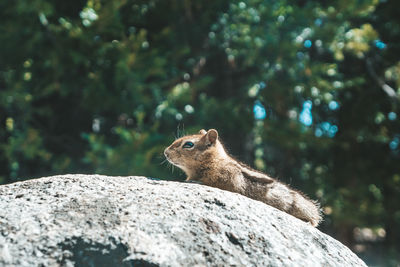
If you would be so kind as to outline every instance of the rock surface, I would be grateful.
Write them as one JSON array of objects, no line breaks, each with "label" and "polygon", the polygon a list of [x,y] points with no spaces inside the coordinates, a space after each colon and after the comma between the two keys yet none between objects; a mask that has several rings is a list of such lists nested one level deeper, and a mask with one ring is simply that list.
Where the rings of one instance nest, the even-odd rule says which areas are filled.
[{"label": "rock surface", "polygon": [[163,181],[141,177],[112,177],[96,175],[64,175],[44,178],[0,186],[0,266],[180,266],[366,266],[363,262],[344,245],[307,224],[267,205],[236,194],[196,184]]}]

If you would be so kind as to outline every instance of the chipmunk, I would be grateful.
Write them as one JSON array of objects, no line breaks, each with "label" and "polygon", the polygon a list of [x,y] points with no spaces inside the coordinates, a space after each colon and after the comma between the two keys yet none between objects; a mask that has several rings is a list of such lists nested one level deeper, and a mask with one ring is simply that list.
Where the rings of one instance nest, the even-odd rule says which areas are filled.
[{"label": "chipmunk", "polygon": [[180,168],[186,173],[187,177],[186,181],[198,181],[206,185],[241,194],[245,196],[265,203],[309,223],[316,228],[322,219],[320,211],[319,204],[315,201],[310,199],[302,193],[292,189],[287,185],[280,182],[263,173],[259,172],[236,160],[229,156],[219,139],[217,130],[213,129],[206,131],[203,129],[196,134],[183,137],[178,139],[165,149],[164,154],[167,160],[172,164]]}]

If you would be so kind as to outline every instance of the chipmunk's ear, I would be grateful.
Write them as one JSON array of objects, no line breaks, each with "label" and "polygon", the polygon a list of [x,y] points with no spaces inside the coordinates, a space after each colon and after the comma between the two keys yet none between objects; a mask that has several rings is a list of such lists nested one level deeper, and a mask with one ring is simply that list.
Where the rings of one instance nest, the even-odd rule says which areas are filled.
[{"label": "chipmunk's ear", "polygon": [[199,132],[199,134],[205,135],[207,132],[203,129],[202,128]]},{"label": "chipmunk's ear", "polygon": [[210,145],[216,144],[215,143],[218,138],[218,134],[217,130],[213,129],[212,129],[208,130],[208,131],[205,136],[207,144]]}]

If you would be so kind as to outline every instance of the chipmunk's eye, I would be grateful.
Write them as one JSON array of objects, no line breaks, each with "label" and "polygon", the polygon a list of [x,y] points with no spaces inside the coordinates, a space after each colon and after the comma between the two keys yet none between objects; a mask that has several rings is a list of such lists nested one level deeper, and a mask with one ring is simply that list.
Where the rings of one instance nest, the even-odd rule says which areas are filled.
[{"label": "chipmunk's eye", "polygon": [[194,143],[189,141],[187,143],[186,141],[182,147],[185,148],[192,148],[194,145]]}]

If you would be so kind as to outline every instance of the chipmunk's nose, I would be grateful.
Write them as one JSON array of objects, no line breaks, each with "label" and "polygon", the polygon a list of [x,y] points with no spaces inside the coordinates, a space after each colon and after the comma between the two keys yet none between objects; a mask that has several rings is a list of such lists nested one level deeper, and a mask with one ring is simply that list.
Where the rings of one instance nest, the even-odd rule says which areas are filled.
[{"label": "chipmunk's nose", "polygon": [[168,151],[169,147],[167,147],[164,151],[165,158],[166,156],[168,159],[169,149]]}]

